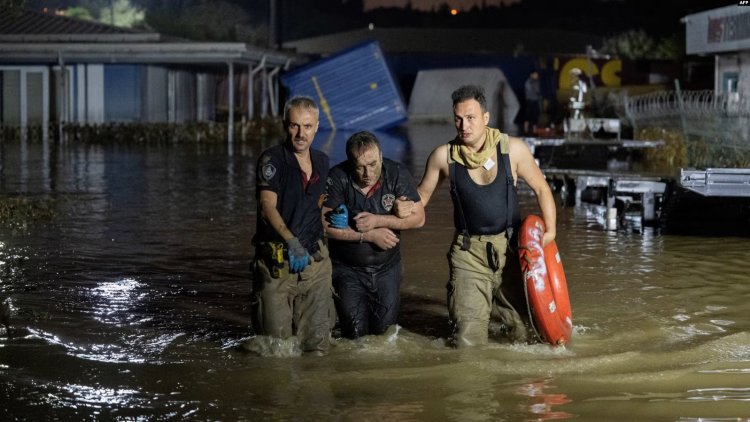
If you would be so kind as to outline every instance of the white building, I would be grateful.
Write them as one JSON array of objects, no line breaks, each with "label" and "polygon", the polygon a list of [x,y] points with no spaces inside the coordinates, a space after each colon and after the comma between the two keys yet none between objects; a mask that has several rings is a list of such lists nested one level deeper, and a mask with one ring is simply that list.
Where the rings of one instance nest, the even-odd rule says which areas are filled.
[{"label": "white building", "polygon": [[686,30],[686,54],[715,55],[715,94],[732,94],[737,100],[750,98],[750,7],[734,6],[723,7],[689,15],[683,18]]},{"label": "white building", "polygon": [[[178,39],[167,39],[159,33],[143,32],[32,11],[24,11],[16,15],[0,9],[0,87],[2,91],[0,102],[0,126],[19,127],[41,127],[46,139],[50,122],[82,124],[126,123],[179,123],[224,120],[217,109],[242,110],[247,117],[273,115],[278,113],[278,75],[294,62],[304,61],[300,56],[256,47],[240,42],[196,42]],[[234,113],[226,113],[228,126],[232,127]]]}]

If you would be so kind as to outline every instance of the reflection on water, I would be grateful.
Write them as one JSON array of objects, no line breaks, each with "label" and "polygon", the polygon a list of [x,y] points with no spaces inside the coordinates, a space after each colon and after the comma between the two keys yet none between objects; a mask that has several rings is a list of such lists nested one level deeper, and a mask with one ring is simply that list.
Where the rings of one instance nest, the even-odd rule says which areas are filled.
[{"label": "reflection on water", "polygon": [[535,420],[554,420],[571,419],[575,415],[562,411],[555,410],[554,407],[571,403],[571,401],[565,394],[550,392],[555,391],[557,387],[550,384],[551,380],[547,379],[526,384],[517,389],[518,396],[526,396],[529,398],[526,402],[520,404],[521,409],[533,414]]},{"label": "reflection on water", "polygon": [[[459,351],[446,347],[449,330],[445,305],[446,253],[452,233],[452,212],[447,188],[435,194],[428,210],[425,228],[403,234],[404,274],[401,323],[383,336],[336,340],[330,356],[317,359],[301,358],[296,340],[281,341],[254,335],[249,324],[249,264],[253,252],[249,243],[255,223],[254,170],[258,152],[276,141],[269,140],[260,145],[186,145],[172,146],[5,143],[1,152],[0,194],[20,194],[53,205],[57,218],[20,226],[0,222],[0,300],[9,304],[11,332],[0,331],[0,416],[4,419],[35,419],[41,413],[57,419],[368,420],[542,420],[579,418],[585,420],[734,420],[748,417],[750,362],[747,238],[663,236],[650,229],[603,231],[600,212],[584,207],[559,209],[558,245],[564,261],[574,315],[574,337],[566,349],[537,344],[511,344],[496,336],[488,346]],[[385,155],[404,163],[418,179],[430,151],[454,132],[444,126],[410,126],[396,133],[379,134]],[[315,144],[330,153],[332,164],[344,159],[345,133],[319,133]],[[521,195],[525,210],[535,210],[534,198],[527,191]]]},{"label": "reflection on water", "polygon": [[112,282],[103,282],[91,290],[90,296],[98,301],[93,311],[94,319],[104,324],[123,325],[135,323],[134,319],[138,316],[129,311],[141,300],[147,295],[144,284],[140,283],[133,279],[126,278]]}]

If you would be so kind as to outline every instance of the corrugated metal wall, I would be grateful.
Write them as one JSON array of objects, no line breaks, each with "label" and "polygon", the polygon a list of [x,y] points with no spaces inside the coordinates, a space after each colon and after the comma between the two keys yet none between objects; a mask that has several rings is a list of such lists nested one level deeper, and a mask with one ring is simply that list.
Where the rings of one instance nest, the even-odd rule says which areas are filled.
[{"label": "corrugated metal wall", "polygon": [[306,95],[316,99],[321,109],[320,124],[321,129],[375,130],[388,128],[399,124],[407,119],[406,109],[401,95],[377,41],[372,41],[354,46],[337,54],[294,70],[281,76],[281,82],[287,88],[289,96]]},{"label": "corrugated metal wall", "polygon": [[167,95],[168,77],[168,71],[166,67],[160,66],[148,65],[145,71],[145,88],[146,94],[142,98],[143,121],[151,123],[154,122],[168,122],[168,99]]}]

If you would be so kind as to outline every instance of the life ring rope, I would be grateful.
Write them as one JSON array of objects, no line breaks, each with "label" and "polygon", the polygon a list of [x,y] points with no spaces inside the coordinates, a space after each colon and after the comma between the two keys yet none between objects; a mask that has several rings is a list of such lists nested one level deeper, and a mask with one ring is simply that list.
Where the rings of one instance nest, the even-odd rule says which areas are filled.
[{"label": "life ring rope", "polygon": [[[534,317],[532,312],[532,308],[529,301],[528,287],[525,281],[525,275],[522,285],[523,283],[523,288],[525,296],[527,306],[526,306],[528,313],[530,325],[536,338],[539,342],[543,342],[544,339],[537,328],[534,321]],[[521,260],[526,259],[527,261],[531,261],[525,256],[521,254]],[[522,248],[519,245],[519,255]],[[523,269],[523,263],[522,266]]]}]

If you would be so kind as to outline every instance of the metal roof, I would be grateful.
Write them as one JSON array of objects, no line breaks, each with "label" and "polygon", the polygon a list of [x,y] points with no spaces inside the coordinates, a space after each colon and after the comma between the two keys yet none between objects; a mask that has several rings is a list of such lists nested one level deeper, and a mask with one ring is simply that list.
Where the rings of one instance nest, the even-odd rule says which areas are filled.
[{"label": "metal roof", "polygon": [[265,59],[266,66],[285,66],[291,62],[298,63],[304,61],[300,56],[286,54],[272,50],[258,49],[243,43],[196,43],[190,42],[176,43],[5,43],[0,42],[0,63],[56,63],[62,58],[65,62],[94,63],[181,63],[203,64],[232,62],[239,63],[258,63]]},{"label": "metal roof", "polygon": [[142,63],[223,64],[227,63],[252,64],[262,63],[269,67],[303,63],[308,60],[300,55],[271,49],[267,49],[240,42],[195,42],[187,40],[166,40],[161,34],[141,31],[26,10],[14,15],[3,9],[0,13],[0,63],[58,63],[61,59],[68,63]]},{"label": "metal roof", "polygon": [[123,28],[89,21],[80,20],[54,14],[49,14],[28,10],[24,10],[17,14],[13,14],[6,10],[0,12],[0,40],[9,35],[13,36],[34,35],[38,36],[45,35],[55,35],[74,34],[78,35],[127,34],[136,34],[144,32],[127,28]]}]

